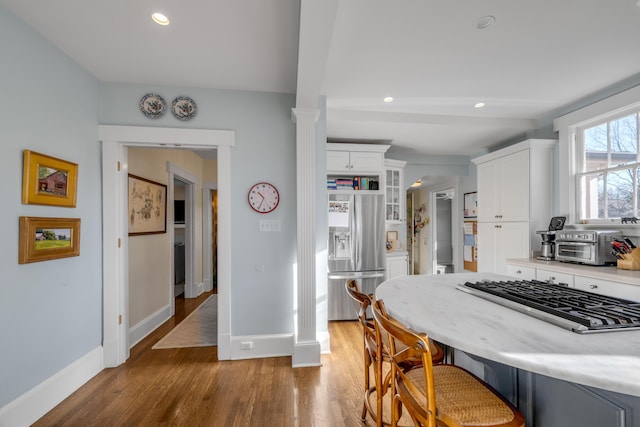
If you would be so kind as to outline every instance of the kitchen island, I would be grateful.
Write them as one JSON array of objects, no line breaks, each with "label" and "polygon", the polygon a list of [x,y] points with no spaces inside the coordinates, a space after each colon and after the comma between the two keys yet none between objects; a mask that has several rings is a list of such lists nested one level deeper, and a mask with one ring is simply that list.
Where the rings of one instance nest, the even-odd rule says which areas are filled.
[{"label": "kitchen island", "polygon": [[[525,415],[528,425],[545,427],[574,425],[589,426],[640,426],[640,331],[623,331],[581,335],[455,289],[457,284],[487,280],[504,280],[510,277],[487,273],[461,273],[457,274],[406,276],[388,280],[376,289],[376,297],[383,300],[390,314],[413,329],[426,332],[431,338],[486,363],[487,369],[494,363],[496,370],[509,377],[506,381],[509,396]],[[576,412],[569,409],[573,406],[579,409],[581,422],[576,422]]]}]

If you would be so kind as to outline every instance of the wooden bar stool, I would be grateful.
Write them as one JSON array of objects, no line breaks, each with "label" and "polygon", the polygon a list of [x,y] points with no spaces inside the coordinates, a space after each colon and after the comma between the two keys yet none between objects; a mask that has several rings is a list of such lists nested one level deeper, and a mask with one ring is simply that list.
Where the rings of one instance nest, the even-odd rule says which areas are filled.
[{"label": "wooden bar stool", "polygon": [[[497,392],[487,384],[467,371],[457,366],[446,364],[433,365],[428,339],[415,333],[389,316],[381,300],[377,300],[373,305],[373,315],[375,320],[376,332],[379,347],[385,349],[390,356],[392,381],[391,386],[393,398],[392,405],[392,426],[396,426],[404,407],[416,426],[434,427],[439,426],[457,427],[472,426],[497,427],[524,427],[524,418],[520,412]],[[405,360],[418,357],[422,362],[421,366],[407,368]],[[388,340],[383,339],[383,331],[388,335]]]},{"label": "wooden bar stool", "polygon": [[[378,346],[374,322],[367,319],[367,309],[372,306],[373,297],[361,292],[356,280],[347,280],[345,285],[347,293],[356,303],[357,316],[363,330],[364,364],[364,399],[361,420],[365,421],[367,412],[379,427],[383,425],[383,398],[391,382],[390,372],[383,377],[383,362],[390,363],[391,359],[388,353]],[[444,357],[444,351],[436,344],[430,341],[432,359],[432,363],[440,363]],[[406,359],[405,364],[414,364],[418,367],[422,362],[421,358]],[[376,393],[376,406],[374,410],[371,403],[371,396]],[[371,367],[374,372],[374,385],[371,384]]]}]

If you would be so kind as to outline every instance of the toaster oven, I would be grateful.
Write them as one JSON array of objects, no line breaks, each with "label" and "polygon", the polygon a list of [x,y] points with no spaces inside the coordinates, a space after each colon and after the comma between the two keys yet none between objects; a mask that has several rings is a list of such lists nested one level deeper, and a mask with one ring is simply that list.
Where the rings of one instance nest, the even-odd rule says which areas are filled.
[{"label": "toaster oven", "polygon": [[556,232],[556,252],[555,259],[559,261],[570,262],[592,265],[611,265],[616,264],[616,259],[611,253],[611,243],[614,238],[621,238],[623,234],[619,231],[607,230],[564,230]]}]

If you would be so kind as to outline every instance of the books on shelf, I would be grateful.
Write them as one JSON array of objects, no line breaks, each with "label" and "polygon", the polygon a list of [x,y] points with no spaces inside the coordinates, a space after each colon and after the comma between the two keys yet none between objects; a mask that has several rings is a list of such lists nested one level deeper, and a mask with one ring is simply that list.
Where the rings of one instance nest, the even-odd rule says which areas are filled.
[{"label": "books on shelf", "polygon": [[360,177],[344,178],[340,177],[342,178],[327,179],[327,190],[378,190],[379,188],[378,180],[370,177]]}]

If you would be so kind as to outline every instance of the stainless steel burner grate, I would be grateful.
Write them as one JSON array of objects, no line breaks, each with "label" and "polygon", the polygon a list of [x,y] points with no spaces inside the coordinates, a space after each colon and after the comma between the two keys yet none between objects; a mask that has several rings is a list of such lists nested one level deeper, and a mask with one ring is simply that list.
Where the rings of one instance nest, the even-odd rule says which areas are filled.
[{"label": "stainless steel burner grate", "polygon": [[614,297],[597,294],[564,286],[537,281],[514,281],[497,281],[467,282],[457,286],[458,289],[543,320],[563,327],[578,333],[584,333],[640,329],[640,302],[632,301]]}]

